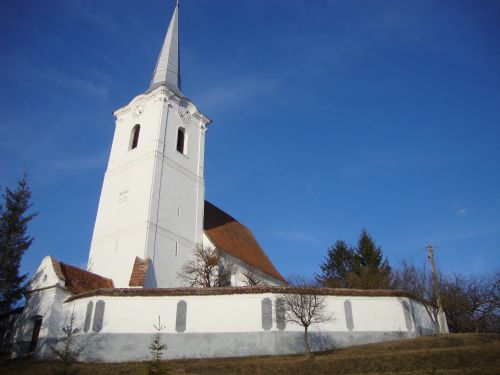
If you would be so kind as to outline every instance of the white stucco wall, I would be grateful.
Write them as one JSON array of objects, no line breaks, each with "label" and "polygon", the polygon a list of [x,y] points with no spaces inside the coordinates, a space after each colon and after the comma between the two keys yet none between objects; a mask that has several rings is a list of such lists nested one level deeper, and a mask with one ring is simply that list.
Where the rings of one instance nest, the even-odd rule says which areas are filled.
[{"label": "white stucco wall", "polygon": [[430,315],[430,310],[426,309],[423,305],[415,301],[411,301],[410,307],[411,306],[413,316],[415,321],[416,329],[421,334],[429,334],[433,333],[435,328],[433,324],[432,319]]},{"label": "white stucco wall", "polygon": [[[277,327],[276,302],[282,295],[271,293],[185,296],[127,297],[97,296],[77,299],[70,302],[63,302],[70,296],[65,290],[57,286],[30,293],[28,304],[19,323],[17,342],[24,343],[24,351],[29,343],[33,329],[31,316],[40,315],[44,318],[36,355],[43,357],[51,357],[50,342],[53,346],[62,335],[62,329],[73,313],[76,319],[75,327],[81,329],[77,336],[87,352],[82,359],[113,361],[139,360],[148,358],[147,343],[151,341],[155,331],[153,327],[159,316],[165,328],[162,333],[170,343],[175,343],[167,354],[167,358],[180,358],[268,354],[287,354],[301,351],[303,327],[290,322],[281,330]],[[434,326],[421,304],[403,297],[325,296],[327,307],[326,315],[331,317],[330,321],[311,326],[309,332],[319,340],[314,344],[317,350],[340,346],[431,334]],[[95,332],[96,306],[105,302],[101,329]],[[178,308],[179,302],[187,304],[185,326],[179,325]],[[272,303],[271,316],[263,314],[263,303],[266,299]],[[89,329],[85,332],[84,327],[89,303],[91,303]],[[349,324],[345,313],[347,303],[352,309],[352,325]],[[264,324],[270,318],[271,326]],[[405,304],[412,308],[405,311]],[[20,348],[17,354],[24,354]]]},{"label": "white stucco wall", "polygon": [[32,338],[35,322],[34,318],[38,316],[42,317],[42,322],[38,338],[38,351],[42,356],[51,355],[52,353],[49,345],[44,345],[46,338],[59,338],[63,334],[61,329],[64,325],[64,321],[68,315],[66,307],[63,303],[71,294],[57,286],[29,293],[26,298],[26,306],[18,320],[16,322],[14,332],[14,348],[15,346],[14,357],[20,354],[26,354],[30,342]]},{"label": "white stucco wall", "polygon": [[[130,277],[135,257],[151,259],[155,273],[154,285],[158,287],[181,287],[176,275],[181,266],[192,257],[195,245],[202,242],[204,198],[204,179],[203,174],[205,131],[209,120],[199,112],[193,104],[174,95],[165,88],[161,87],[147,94],[139,95],[128,104],[115,112],[116,127],[107,170],[104,178],[94,230],[87,270],[113,279],[115,287],[128,287]],[[176,148],[178,127],[185,127],[187,154],[180,154]],[[130,149],[132,130],[136,125],[140,125],[138,147]],[[192,115],[190,123],[184,122],[179,114],[179,106],[186,106]]]},{"label": "white stucco wall", "polygon": [[243,277],[246,272],[250,272],[260,278],[263,284],[274,286],[280,286],[284,285],[284,283],[265,273],[249,265],[238,258],[231,256],[224,252],[224,255],[232,264],[234,268],[234,272],[232,276],[232,286],[245,286],[249,285],[245,283],[247,277]]},{"label": "white stucco wall", "polygon": [[[69,315],[73,310],[83,327],[88,301],[93,301],[94,307],[99,299],[105,302],[104,324],[101,333],[153,333],[153,325],[161,315],[162,323],[166,325],[164,333],[175,333],[175,327],[177,303],[184,300],[187,304],[186,333],[225,332],[251,332],[262,331],[262,300],[268,297],[273,303],[273,325],[271,330],[278,330],[276,323],[275,302],[279,295],[271,294],[234,294],[236,295],[136,297],[101,297],[83,298],[64,304],[64,311]],[[328,314],[333,318],[331,321],[312,327],[312,331],[348,331],[344,309],[344,301],[349,300],[352,305],[354,327],[353,331],[407,331],[402,301],[409,299],[400,297],[360,297],[326,296]],[[422,314],[419,318],[418,325],[432,330],[432,322]],[[302,327],[288,322],[284,331],[303,331]],[[411,332],[416,330],[413,322]],[[413,306],[420,306],[415,301]]]},{"label": "white stucco wall", "polygon": [[[44,339],[48,337],[59,337],[61,334],[61,322],[67,314],[67,307],[62,302],[72,295],[63,287],[64,283],[54,271],[52,260],[51,256],[46,256],[42,261],[27,287],[26,300],[25,307],[15,324],[14,331],[14,341],[21,351],[26,350],[31,340],[34,326],[34,319],[37,315],[42,317],[42,323],[39,334],[39,343],[43,343]],[[49,347],[44,347],[44,352],[50,351]]]}]

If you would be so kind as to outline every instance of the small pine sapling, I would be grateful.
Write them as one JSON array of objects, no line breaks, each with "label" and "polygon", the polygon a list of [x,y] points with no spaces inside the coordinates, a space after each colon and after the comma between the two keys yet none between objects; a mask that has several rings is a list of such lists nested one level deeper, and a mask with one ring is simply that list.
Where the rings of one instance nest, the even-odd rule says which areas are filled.
[{"label": "small pine sapling", "polygon": [[167,327],[161,324],[161,318],[162,317],[158,316],[158,323],[153,325],[156,331],[154,339],[149,345],[149,349],[152,359],[150,365],[148,374],[153,375],[166,374],[166,370],[162,368],[161,364],[161,360],[164,353],[163,352],[167,350],[167,345],[161,342],[161,331]]},{"label": "small pine sapling", "polygon": [[76,348],[75,336],[81,330],[75,327],[76,315],[73,311],[69,318],[68,324],[62,328],[63,334],[64,334],[60,342],[60,348],[52,348],[52,350],[58,363],[56,374],[61,375],[69,375],[76,374],[77,370],[72,370],[71,367],[77,360],[80,354],[80,350]]}]

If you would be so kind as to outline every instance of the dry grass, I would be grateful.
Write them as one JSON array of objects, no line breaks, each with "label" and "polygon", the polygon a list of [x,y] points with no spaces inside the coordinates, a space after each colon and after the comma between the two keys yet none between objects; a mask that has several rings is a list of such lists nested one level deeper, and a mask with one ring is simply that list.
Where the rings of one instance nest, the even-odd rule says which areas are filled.
[{"label": "dry grass", "polygon": [[[248,375],[333,374],[384,374],[413,375],[418,374],[441,375],[500,374],[500,334],[455,334],[441,337],[427,337],[367,345],[342,349],[331,352],[317,354],[313,359],[307,360],[302,356],[276,356],[191,360],[164,361],[164,365],[170,375],[190,374],[235,374]],[[110,364],[82,363],[75,365],[78,375],[90,375],[147,374],[147,362]],[[27,359],[9,360],[0,361],[0,373],[5,375],[12,374],[28,374],[32,375],[51,374],[55,372],[56,366],[55,362],[44,362]]]}]

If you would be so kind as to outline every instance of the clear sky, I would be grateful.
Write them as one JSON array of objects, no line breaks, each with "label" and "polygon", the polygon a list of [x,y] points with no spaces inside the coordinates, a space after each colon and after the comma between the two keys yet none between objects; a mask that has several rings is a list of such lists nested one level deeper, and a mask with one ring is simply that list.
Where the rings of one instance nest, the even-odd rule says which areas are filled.
[{"label": "clear sky", "polygon": [[[183,92],[214,121],[206,137],[206,197],[249,227],[282,274],[317,272],[328,246],[341,239],[354,243],[365,226],[395,266],[399,260],[425,261],[425,244],[434,243],[440,268],[449,272],[490,272],[500,269],[500,1],[430,1],[224,0],[181,0],[180,35]],[[37,238],[23,260],[22,271],[33,272],[43,256],[51,254],[62,261],[85,267],[102,182],[114,130],[113,112],[147,89],[173,8],[174,0],[129,1],[125,0],[2,0],[0,4],[0,185],[12,186],[25,169],[29,174],[35,210],[39,212],[29,231]]]}]

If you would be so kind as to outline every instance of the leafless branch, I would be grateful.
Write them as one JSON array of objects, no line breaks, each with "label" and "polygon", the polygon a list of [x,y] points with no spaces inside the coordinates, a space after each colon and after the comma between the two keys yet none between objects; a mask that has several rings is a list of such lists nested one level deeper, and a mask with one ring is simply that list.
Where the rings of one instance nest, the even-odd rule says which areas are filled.
[{"label": "leafless branch", "polygon": [[242,273],[242,281],[245,285],[250,286],[258,286],[265,285],[265,283],[262,278],[258,275],[249,270],[247,270]]},{"label": "leafless branch", "polygon": [[333,316],[327,312],[327,307],[326,298],[315,291],[319,291],[315,282],[310,282],[300,277],[296,276],[289,280],[294,287],[303,288],[306,293],[292,294],[285,294],[281,297],[283,302],[277,305],[277,309],[281,309],[285,317],[286,321],[296,323],[304,328],[304,348],[306,356],[310,358],[310,347],[308,334],[308,330],[311,325],[327,322],[332,320]]},{"label": "leafless branch", "polygon": [[194,260],[190,261],[185,264],[177,275],[184,282],[186,286],[193,287],[212,287],[231,286],[231,276],[234,272],[234,265],[225,257],[220,255],[215,248],[198,246],[195,250],[195,256]]}]

